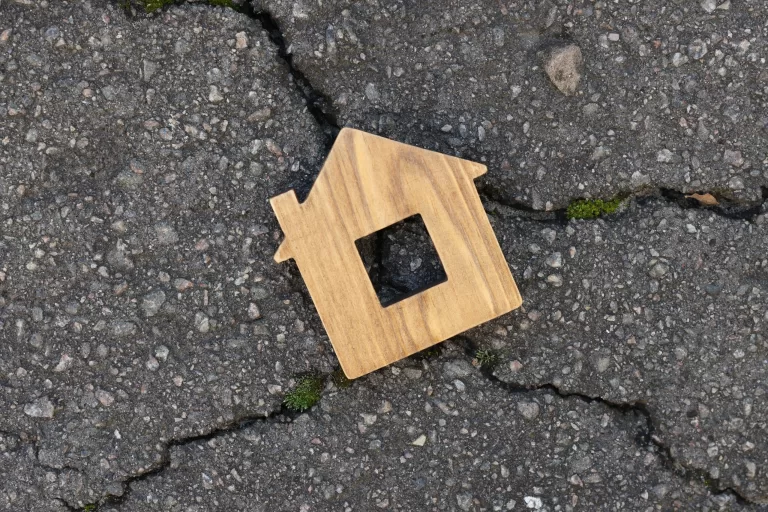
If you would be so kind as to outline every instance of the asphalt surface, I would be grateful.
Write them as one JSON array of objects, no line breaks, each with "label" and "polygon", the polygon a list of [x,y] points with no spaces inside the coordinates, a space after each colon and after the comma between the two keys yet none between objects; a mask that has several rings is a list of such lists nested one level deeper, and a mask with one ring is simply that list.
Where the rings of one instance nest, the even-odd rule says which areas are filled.
[{"label": "asphalt surface", "polygon": [[[0,0],[0,411],[0,510],[82,511],[327,510],[765,510],[768,503],[768,256],[766,66],[767,8],[763,2],[366,2],[257,2],[240,10],[189,3],[146,13],[139,3]],[[306,195],[341,125],[356,127],[413,144],[483,162],[490,169],[476,184],[525,302],[522,308],[425,352],[351,383],[339,378],[335,356],[295,265],[271,260],[282,236],[267,199],[291,188]],[[379,295],[386,300],[444,278],[424,227],[409,220],[362,241],[357,245]],[[621,198],[619,211],[599,219],[567,220],[564,209],[577,198]],[[321,401],[306,411],[290,411],[282,402],[308,373],[322,379]],[[719,205],[706,207],[685,194],[712,193]]]}]

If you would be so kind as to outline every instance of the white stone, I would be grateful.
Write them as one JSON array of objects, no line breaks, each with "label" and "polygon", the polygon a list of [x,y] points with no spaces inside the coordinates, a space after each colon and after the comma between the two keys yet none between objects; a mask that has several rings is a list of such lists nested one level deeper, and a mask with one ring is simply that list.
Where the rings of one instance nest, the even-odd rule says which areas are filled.
[{"label": "white stone", "polygon": [[39,418],[52,418],[54,414],[54,406],[47,397],[41,397],[32,402],[29,403],[24,406],[24,413],[30,417]]}]

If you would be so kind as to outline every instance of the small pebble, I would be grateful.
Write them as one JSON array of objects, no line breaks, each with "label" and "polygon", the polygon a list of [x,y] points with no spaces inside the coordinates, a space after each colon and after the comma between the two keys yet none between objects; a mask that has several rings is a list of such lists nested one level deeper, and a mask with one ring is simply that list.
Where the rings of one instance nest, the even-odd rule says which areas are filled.
[{"label": "small pebble", "polygon": [[209,85],[209,102],[214,103],[219,103],[223,101],[225,97],[221,93],[218,87],[214,85]]},{"label": "small pebble", "polygon": [[706,43],[700,39],[696,39],[689,44],[688,49],[688,54],[693,60],[698,60],[704,57],[708,52],[708,48]]},{"label": "small pebble", "polygon": [[561,268],[563,264],[563,260],[561,252],[556,252],[548,256],[546,260],[546,264],[553,268]]},{"label": "small pebble", "polygon": [[114,396],[110,393],[104,390],[98,389],[95,394],[97,399],[103,406],[107,407],[111,406],[114,402]]},{"label": "small pebble", "polygon": [[521,415],[528,420],[532,420],[538,417],[540,410],[539,405],[535,402],[520,402],[517,407]]},{"label": "small pebble", "polygon": [[563,47],[557,48],[551,51],[544,65],[544,70],[552,82],[559,91],[566,95],[572,95],[576,92],[581,78],[583,66],[583,59],[581,49],[576,45],[571,44]]},{"label": "small pebble", "polygon": [[659,262],[654,265],[650,270],[649,275],[654,278],[659,278],[665,275],[669,270],[669,266],[663,263]]},{"label": "small pebble", "polygon": [[52,418],[54,414],[54,407],[50,400],[46,397],[42,397],[24,406],[24,413],[30,417],[39,418]]},{"label": "small pebble", "polygon": [[158,361],[155,357],[150,356],[147,361],[146,364],[146,368],[151,371],[155,371],[160,368],[159,367],[160,365]]},{"label": "small pebble", "polygon": [[247,48],[248,44],[248,40],[247,36],[245,32],[238,32],[235,36],[236,40],[236,44],[235,45],[236,49],[242,49]]},{"label": "small pebble", "polygon": [[144,296],[142,300],[141,306],[146,316],[151,317],[157,313],[166,300],[166,296],[164,292],[160,290],[155,290]]},{"label": "small pebble", "polygon": [[207,333],[210,328],[210,324],[209,319],[204,313],[198,312],[195,316],[194,323],[197,330],[202,333]]},{"label": "small pebble", "polygon": [[166,361],[169,354],[169,350],[167,346],[163,345],[159,345],[159,346],[155,348],[155,352],[154,353],[156,358],[161,361],[164,362]]}]

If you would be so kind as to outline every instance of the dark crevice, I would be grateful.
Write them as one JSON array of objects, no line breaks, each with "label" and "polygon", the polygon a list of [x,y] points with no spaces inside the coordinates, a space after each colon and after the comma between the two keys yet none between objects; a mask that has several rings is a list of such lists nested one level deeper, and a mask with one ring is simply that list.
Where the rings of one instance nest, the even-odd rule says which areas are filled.
[{"label": "dark crevice", "polygon": [[[614,411],[623,415],[629,415],[642,419],[643,430],[637,434],[636,440],[641,448],[651,449],[660,455],[665,468],[682,478],[697,481],[703,486],[714,496],[722,496],[729,495],[738,503],[745,506],[755,504],[733,488],[722,484],[720,480],[711,478],[706,471],[688,467],[676,460],[670,448],[657,434],[658,430],[648,405],[640,401],[628,402],[616,402],[599,397],[573,392],[567,392],[550,383],[527,386],[505,382],[498,378],[493,371],[493,367],[481,366],[480,373],[495,385],[512,394],[520,394],[538,391],[546,391],[565,399],[571,398],[580,400],[588,404],[599,403]],[[459,342],[468,356],[474,358],[480,347],[470,338],[458,336],[453,339]]]},{"label": "dark crevice", "polygon": [[[666,188],[660,188],[652,190],[645,189],[628,194],[622,194],[618,196],[625,201],[635,201],[639,207],[644,208],[659,201],[664,201],[675,205],[683,209],[692,209],[705,210],[722,217],[734,220],[742,220],[753,223],[759,215],[768,212],[768,187],[761,187],[761,199],[751,202],[740,202],[732,200],[720,194],[714,194],[718,200],[719,204],[714,206],[707,206],[691,197],[687,197],[691,193],[685,193]],[[543,223],[564,225],[568,223],[567,208],[562,208],[549,211],[535,210],[526,204],[518,201],[505,200],[493,187],[478,185],[478,191],[487,212],[492,215],[500,209],[513,210],[515,215],[530,220]],[[608,221],[622,218],[621,210],[617,213],[599,217]]]},{"label": "dark crevice", "polygon": [[[209,432],[173,440],[164,443],[160,460],[147,470],[132,476],[120,482],[124,490],[120,496],[111,495],[100,500],[97,504],[89,505],[85,507],[77,508],[67,504],[68,508],[83,512],[87,511],[89,506],[98,505],[99,509],[107,506],[118,507],[126,502],[132,491],[132,484],[146,480],[163,472],[170,467],[172,450],[178,447],[182,447],[192,443],[203,442],[225,435],[243,430],[255,424],[262,422],[281,424],[293,422],[299,417],[312,411],[313,407],[301,412],[290,409],[283,403],[280,407],[268,414],[246,414],[237,419],[212,429]],[[316,375],[324,384],[330,381],[337,385],[337,388],[342,389],[337,382],[335,375],[339,370],[327,374]],[[343,388],[353,385],[353,381],[347,381],[343,384]]]},{"label": "dark crevice", "polygon": [[720,204],[713,206],[706,206],[701,204],[698,200],[678,191],[666,188],[659,188],[659,195],[666,200],[674,203],[683,209],[705,209],[724,217],[739,220],[754,221],[760,214],[764,213],[764,205],[768,198],[768,187],[761,187],[761,200],[753,203],[742,203],[728,199],[727,197],[716,197],[721,194],[714,194]]},{"label": "dark crevice", "polygon": [[501,190],[489,183],[476,183],[477,190],[487,212],[487,213],[492,214],[497,210],[499,206],[513,210],[522,217],[541,222],[562,225],[567,224],[568,221],[565,208],[549,211],[536,210],[529,205],[521,201],[515,200],[505,199]]},{"label": "dark crevice", "polygon": [[[363,262],[373,289],[382,307],[388,307],[446,281],[447,277],[442,261],[434,245],[433,238],[420,214],[415,214],[381,229],[369,235],[357,239],[354,243]],[[388,256],[392,256],[397,247],[408,246],[412,249],[411,256],[418,258],[422,263],[408,271],[403,261],[394,261],[394,270],[385,264]]]},{"label": "dark crevice", "polygon": [[306,103],[309,112],[321,128],[326,138],[326,145],[329,152],[340,130],[335,114],[331,112],[332,101],[315,88],[304,74],[294,66],[292,54],[288,52],[288,48],[283,34],[276,19],[267,11],[254,9],[250,2],[246,1],[243,5],[236,8],[239,12],[259,22],[268,35],[271,41],[277,48],[278,57],[285,63],[293,80]]},{"label": "dark crevice", "polygon": [[[160,460],[147,470],[121,481],[124,491],[120,496],[107,496],[98,503],[99,508],[109,506],[117,507],[125,503],[132,491],[133,484],[150,478],[161,473],[170,467],[171,461],[171,455],[173,448],[182,447],[192,443],[203,442],[231,433],[239,431],[259,422],[280,423],[290,423],[306,412],[294,412],[284,405],[267,415],[252,414],[254,415],[247,415],[215,428],[209,432],[176,440],[172,440],[164,444]],[[87,507],[75,508],[68,505],[71,510],[86,511]]]},{"label": "dark crevice", "polygon": [[[292,54],[288,52],[288,46],[282,31],[277,21],[268,11],[255,9],[249,0],[245,0],[242,4],[232,4],[230,8],[259,23],[277,49],[277,56],[285,65],[295,85],[305,101],[308,110],[320,127],[326,138],[326,148],[329,152],[340,130],[335,114],[332,110],[332,101],[314,87],[306,76],[294,66]],[[117,0],[117,5],[125,10],[128,16],[132,17],[136,11],[141,12],[142,8],[140,3],[135,0]],[[161,12],[171,7],[188,4],[193,5],[197,3],[184,0],[171,0],[152,12]]]}]

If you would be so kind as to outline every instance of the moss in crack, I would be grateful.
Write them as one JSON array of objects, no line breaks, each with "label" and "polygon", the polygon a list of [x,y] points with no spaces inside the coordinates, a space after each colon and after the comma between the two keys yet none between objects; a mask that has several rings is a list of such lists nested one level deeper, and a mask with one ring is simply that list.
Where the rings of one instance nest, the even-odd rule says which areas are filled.
[{"label": "moss in crack", "polygon": [[352,380],[348,379],[342,368],[338,368],[337,370],[332,373],[331,377],[333,382],[338,389],[346,389],[352,385]]},{"label": "moss in crack", "polygon": [[428,360],[437,358],[442,352],[441,348],[437,344],[427,348],[415,354],[415,357]]},{"label": "moss in crack", "polygon": [[323,387],[323,379],[317,376],[311,375],[300,377],[296,386],[286,394],[283,403],[288,409],[299,412],[305,411],[313,406],[320,400]]},{"label": "moss in crack", "polygon": [[[177,0],[138,0],[139,5],[144,9],[146,13],[152,13],[170,5],[178,3]],[[207,0],[206,3],[212,6],[218,6],[238,10],[238,7],[234,4],[233,0]],[[122,5],[126,5],[130,8],[130,0],[123,0]]]},{"label": "moss in crack", "polygon": [[480,349],[477,350],[473,359],[473,363],[476,367],[480,368],[493,369],[500,362],[501,358],[499,354],[495,351],[491,349]]},{"label": "moss in crack", "polygon": [[97,509],[97,505],[95,504],[87,504],[83,507],[83,511],[86,512],[95,512]]},{"label": "moss in crack", "polygon": [[570,204],[567,209],[566,213],[568,220],[585,219],[594,219],[604,215],[611,214],[617,210],[621,203],[621,198],[615,198],[608,201],[600,199],[584,199],[575,201]]},{"label": "moss in crack", "polygon": [[152,13],[169,5],[175,3],[175,0],[139,0],[144,9],[148,13]]}]

